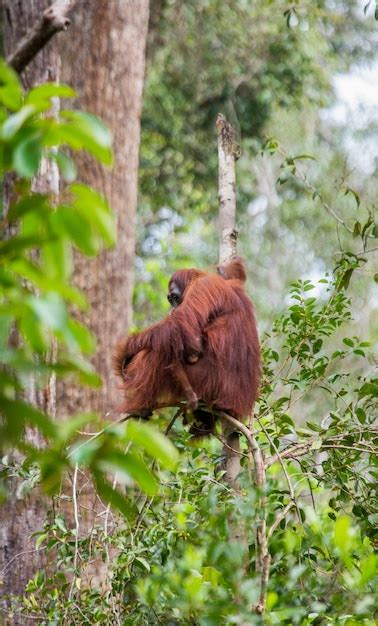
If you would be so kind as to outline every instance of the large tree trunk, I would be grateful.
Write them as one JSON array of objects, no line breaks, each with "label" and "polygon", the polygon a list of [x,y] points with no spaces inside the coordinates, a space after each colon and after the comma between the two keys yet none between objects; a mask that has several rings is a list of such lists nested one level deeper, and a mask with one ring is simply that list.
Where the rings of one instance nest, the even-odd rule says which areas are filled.
[{"label": "large tree trunk", "polygon": [[[42,496],[37,487],[24,499],[18,499],[17,494],[18,480],[11,481],[9,501],[0,508],[0,571],[3,570],[1,593],[6,597],[9,593],[17,594],[22,593],[28,580],[34,575],[37,569],[45,566],[44,551],[35,551],[35,540],[31,535],[44,527],[48,505],[48,498]],[[16,2],[12,0],[2,0],[2,14],[5,57],[11,53],[20,39],[33,25],[50,3],[48,0],[28,0],[28,2]],[[52,40],[35,58],[27,68],[22,78],[25,88],[47,81],[60,81],[60,59],[56,41]],[[40,192],[57,194],[59,190],[59,173],[56,165],[43,162],[40,172],[34,182],[34,189]],[[55,404],[55,379],[50,380],[50,395],[49,406],[45,405],[35,386],[35,382],[32,377],[26,394],[29,401],[52,414]],[[35,445],[43,445],[37,434],[30,432],[27,439]],[[4,206],[7,207],[9,200],[9,189],[7,183],[12,180],[6,180],[4,187]],[[13,617],[9,623],[18,624],[17,617]],[[22,624],[27,624],[23,618]]]},{"label": "large tree trunk", "polygon": [[[133,282],[133,263],[135,240],[134,221],[136,208],[139,141],[146,40],[148,25],[148,0],[94,0],[90,2],[79,0],[72,18],[72,26],[62,42],[63,80],[76,88],[80,95],[75,105],[99,115],[113,131],[115,162],[114,168],[107,170],[82,154],[78,160],[79,178],[104,194],[116,214],[118,226],[118,244],[116,250],[105,252],[99,259],[89,260],[75,256],[75,282],[86,294],[91,307],[84,320],[89,325],[97,340],[96,367],[103,381],[102,390],[83,390],[66,383],[59,388],[57,413],[68,414],[84,410],[96,410],[103,415],[112,409],[117,401],[116,385],[111,369],[111,353],[117,338],[125,333],[131,320],[131,302]],[[14,494],[0,512],[2,567],[6,567],[1,593],[22,593],[26,583],[43,563],[39,553],[35,553],[31,533],[42,528],[46,514],[46,502],[37,494],[20,503]],[[34,23],[37,16],[50,4],[49,0],[29,0],[25,2],[2,0],[5,54],[9,54],[19,40]],[[57,50],[57,40],[52,40],[24,72],[24,83],[26,87],[48,80],[60,80],[60,57]],[[39,190],[57,192],[58,180],[53,172],[45,172],[36,182]],[[10,623],[18,624],[13,617]]]},{"label": "large tree trunk", "polygon": [[58,409],[61,414],[93,409],[104,416],[119,403],[119,394],[112,370],[112,352],[117,339],[126,333],[131,320],[135,234],[134,224],[137,198],[137,181],[143,84],[144,80],[145,52],[148,24],[148,0],[91,0],[78,0],[70,28],[70,37],[63,41],[62,56],[64,63],[61,77],[78,91],[79,96],[74,106],[100,116],[113,133],[115,163],[112,169],[103,167],[84,154],[77,159],[80,179],[94,187],[106,197],[116,216],[118,228],[118,241],[116,249],[102,253],[98,258],[89,260],[77,255],[75,259],[74,282],[86,294],[91,308],[83,317],[97,339],[97,351],[93,362],[104,383],[101,390],[85,389],[64,385],[58,393]]}]

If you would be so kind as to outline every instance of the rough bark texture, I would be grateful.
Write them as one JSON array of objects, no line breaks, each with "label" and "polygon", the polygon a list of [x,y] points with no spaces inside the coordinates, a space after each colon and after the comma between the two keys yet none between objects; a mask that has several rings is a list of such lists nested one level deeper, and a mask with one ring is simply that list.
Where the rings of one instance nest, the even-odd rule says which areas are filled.
[{"label": "rough bark texture", "polygon": [[86,295],[92,308],[83,317],[97,339],[97,352],[93,363],[104,382],[101,390],[79,389],[66,385],[58,392],[58,409],[62,414],[94,409],[104,416],[119,403],[119,394],[112,370],[111,357],[116,341],[126,333],[131,320],[131,304],[133,281],[133,263],[135,244],[135,216],[137,197],[137,178],[140,132],[140,121],[144,76],[145,52],[148,24],[148,0],[94,0],[89,3],[85,0],[79,0],[71,20],[69,41],[63,41],[62,56],[64,63],[62,78],[80,93],[74,107],[87,110],[101,117],[113,132],[115,163],[113,169],[103,167],[83,154],[77,159],[79,178],[104,194],[116,215],[118,228],[118,242],[115,250],[107,251],[95,259],[75,258],[74,282]]},{"label": "rough bark texture", "polygon": [[[10,485],[10,497],[6,504],[0,507],[0,567],[1,593],[5,598],[8,593],[22,593],[26,584],[38,568],[44,567],[46,562],[43,551],[35,552],[35,540],[31,535],[43,527],[48,506],[48,499],[42,496],[38,489],[34,489],[26,499],[19,499],[17,495],[18,480],[14,480]],[[19,41],[30,30],[49,4],[48,0],[28,0],[28,2],[16,2],[12,0],[2,0],[5,56],[7,56],[14,51]],[[42,82],[59,80],[60,60],[56,45],[51,41],[29,65],[23,76],[24,87],[28,88]],[[59,174],[55,165],[51,166],[44,162],[34,184],[36,191],[58,193],[59,187]],[[50,407],[45,406],[35,386],[35,381],[31,378],[27,397],[30,402],[50,411],[53,407],[55,380],[50,381]],[[43,445],[36,433],[28,433],[28,440],[35,445]],[[12,624],[27,623],[23,617],[21,621],[14,615],[7,623]],[[4,189],[5,197],[9,191],[6,184]],[[4,197],[4,202],[6,206],[8,198]],[[6,600],[1,604],[7,604]]]}]

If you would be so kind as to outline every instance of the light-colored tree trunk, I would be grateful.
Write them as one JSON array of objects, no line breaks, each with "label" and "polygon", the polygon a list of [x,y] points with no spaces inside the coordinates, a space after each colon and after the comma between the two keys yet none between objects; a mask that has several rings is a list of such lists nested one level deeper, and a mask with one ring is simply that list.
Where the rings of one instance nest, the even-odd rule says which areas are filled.
[{"label": "light-colored tree trunk", "polygon": [[117,248],[105,252],[95,259],[86,259],[76,254],[74,264],[74,282],[87,296],[91,308],[82,316],[97,340],[97,351],[93,362],[104,383],[101,390],[79,389],[65,383],[58,393],[58,412],[67,414],[84,410],[94,410],[103,416],[112,411],[119,401],[119,393],[112,369],[112,354],[116,341],[126,333],[131,321],[132,307],[133,269],[135,242],[135,221],[141,114],[149,7],[149,0],[91,0],[79,0],[72,17],[69,40],[62,41],[63,80],[75,88],[79,95],[74,106],[100,116],[113,133],[115,162],[113,168],[106,168],[83,154],[77,160],[79,179],[91,185],[105,196],[116,216],[118,229]]},{"label": "light-colored tree trunk", "polygon": [[[219,204],[218,226],[219,230],[219,264],[228,263],[236,254],[238,233],[236,229],[236,175],[235,168],[236,162],[240,155],[240,147],[237,141],[235,130],[221,113],[217,117],[216,125],[218,136],[219,184],[218,188]],[[237,492],[238,488],[236,480],[241,468],[240,461],[240,450],[239,433],[228,425],[225,421],[222,426],[225,439],[225,445],[223,450],[225,473],[225,478]]]},{"label": "light-colored tree trunk", "polygon": [[[49,503],[47,498],[42,495],[37,487],[24,500],[17,496],[18,479],[10,482],[10,496],[6,504],[0,507],[0,548],[1,594],[5,597],[10,593],[18,594],[23,592],[26,584],[38,568],[44,567],[46,563],[44,552],[35,550],[35,539],[31,537],[34,532],[43,528]],[[12,53],[20,40],[34,25],[43,12],[50,4],[48,0],[28,0],[28,2],[14,2],[14,0],[3,0],[2,7],[4,50],[6,56]],[[26,69],[21,78],[26,89],[46,81],[59,81],[60,71],[60,60],[56,41],[52,40],[35,58]],[[55,164],[49,164],[45,160],[32,186],[37,192],[58,194],[59,190],[59,173]],[[48,407],[43,399],[43,394],[39,394],[34,380],[31,376],[29,387],[26,394],[28,401],[53,414],[55,403],[55,381],[53,376],[49,382],[49,394]],[[35,445],[41,445],[42,441],[35,433],[29,432],[27,438]],[[4,190],[4,206],[7,207],[9,200],[9,187],[5,183]],[[8,623],[16,624],[21,623],[15,615]],[[27,624],[23,618],[22,624]]]}]

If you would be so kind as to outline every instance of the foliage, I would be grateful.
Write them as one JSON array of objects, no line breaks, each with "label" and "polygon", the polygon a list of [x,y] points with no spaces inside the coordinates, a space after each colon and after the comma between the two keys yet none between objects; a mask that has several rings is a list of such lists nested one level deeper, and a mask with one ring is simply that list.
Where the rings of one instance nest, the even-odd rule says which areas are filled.
[{"label": "foliage", "polygon": [[[82,383],[98,386],[100,381],[92,366],[82,355],[93,352],[94,340],[87,328],[75,318],[75,309],[85,309],[86,303],[83,294],[70,285],[72,273],[72,247],[89,256],[95,255],[105,246],[113,246],[115,242],[115,223],[105,199],[86,185],[75,182],[76,170],[65,148],[79,150],[84,149],[106,165],[111,163],[111,138],[108,130],[99,119],[84,112],[62,110],[55,114],[54,99],[74,97],[72,89],[63,85],[45,84],[34,88],[24,95],[18,78],[3,62],[0,66],[0,176],[4,178],[11,204],[3,208],[0,247],[0,361],[1,365],[0,390],[0,438],[5,450],[12,446],[18,448],[23,456],[22,467],[7,455],[3,460],[3,474],[19,475],[22,480],[21,490],[27,491],[39,480],[47,493],[54,494],[59,488],[63,472],[72,465],[78,464],[91,470],[98,490],[105,502],[110,502],[126,514],[132,508],[124,494],[113,489],[106,476],[110,472],[130,476],[146,493],[156,493],[156,481],[136,450],[124,454],[124,446],[136,440],[135,449],[144,449],[168,465],[174,464],[176,453],[172,446],[145,427],[131,424],[116,436],[114,427],[91,415],[78,415],[56,422],[48,412],[51,403],[50,382],[54,376],[75,375]],[[44,193],[35,193],[32,178],[48,167],[52,178],[56,166],[67,183],[59,198],[51,188]],[[77,432],[90,421],[99,426],[98,436],[83,447],[77,440]],[[36,407],[33,395],[38,399]]]},{"label": "foliage", "polygon": [[[217,112],[223,112],[238,129],[243,140],[253,140],[258,147],[268,121],[275,110],[293,109],[297,112],[306,108],[325,106],[331,96],[329,70],[322,61],[325,56],[333,60],[336,40],[344,54],[345,64],[353,58],[342,37],[335,32],[341,26],[352,26],[360,32],[367,26],[354,18],[351,2],[343,2],[332,8],[325,2],[312,3],[305,1],[288,8],[288,3],[281,0],[262,3],[237,0],[225,3],[214,0],[199,2],[192,0],[184,4],[173,1],[166,4],[147,81],[142,132],[141,186],[143,201],[156,210],[167,204],[179,211],[213,211],[216,206],[216,172],[217,166],[214,125]],[[352,53],[355,62],[357,54],[356,48]],[[364,49],[360,40],[358,49]],[[291,20],[289,13],[296,18]]]},{"label": "foliage", "polygon": [[[351,381],[349,372],[353,361],[365,366],[368,343],[342,333],[350,317],[350,303],[343,285],[344,266],[315,285],[308,280],[292,284],[289,307],[278,319],[263,342],[264,364],[263,386],[255,420],[255,433],[265,458],[266,484],[261,494],[254,484],[254,471],[247,445],[242,446],[241,492],[235,494],[222,479],[219,444],[216,439],[193,445],[184,427],[176,423],[173,438],[178,448],[184,451],[175,475],[161,474],[162,490],[152,498],[136,498],[138,513],[133,525],[121,526],[117,518],[110,518],[73,542],[75,531],[68,531],[63,521],[46,526],[36,542],[57,553],[61,571],[40,572],[30,582],[20,610],[42,621],[64,623],[64,617],[77,624],[109,623],[136,624],[198,624],[206,626],[222,624],[308,624],[373,625],[376,529],[377,501],[374,491],[376,450],[375,412],[378,389],[377,379],[366,373]],[[252,610],[259,597],[260,577],[256,561],[256,528],[262,515],[265,520],[272,560],[265,617],[260,617]],[[88,581],[88,562],[105,561],[105,593]],[[320,416],[317,406],[328,407]],[[303,413],[295,414],[299,404]],[[165,416],[155,416],[160,423]]]},{"label": "foliage", "polygon": [[[135,307],[141,319],[155,320],[160,310],[156,308],[162,273],[168,276],[179,266],[208,266],[217,260],[217,238],[215,213],[217,209],[217,163],[214,121],[218,112],[223,112],[240,132],[242,155],[237,167],[239,251],[248,259],[251,290],[259,315],[260,327],[267,330],[284,305],[289,284],[298,277],[321,276],[334,267],[339,235],[343,249],[344,239],[320,201],[313,202],[302,183],[292,177],[283,185],[276,186],[276,179],[280,176],[281,152],[274,158],[259,157],[259,150],[270,136],[277,137],[288,155],[312,154],[317,161],[300,164],[315,189],[350,222],[361,219],[374,208],[377,191],[376,178],[365,168],[353,166],[361,160],[358,141],[352,156],[345,148],[346,135],[354,131],[350,116],[340,125],[333,122],[331,107],[335,103],[334,78],[357,64],[357,74],[376,59],[376,25],[353,0],[334,3],[304,1],[291,3],[274,0],[267,2],[202,0],[183,4],[174,0],[162,3],[158,0],[155,5],[165,7],[147,68],[142,129],[139,205],[138,209],[137,284]],[[365,269],[351,287],[355,295],[369,306],[371,289],[364,279]],[[343,196],[347,186],[356,189],[361,202],[359,210],[351,195]],[[367,124],[366,132],[372,137],[374,130]],[[354,113],[361,120],[363,111]],[[271,298],[266,298],[267,287]]]}]

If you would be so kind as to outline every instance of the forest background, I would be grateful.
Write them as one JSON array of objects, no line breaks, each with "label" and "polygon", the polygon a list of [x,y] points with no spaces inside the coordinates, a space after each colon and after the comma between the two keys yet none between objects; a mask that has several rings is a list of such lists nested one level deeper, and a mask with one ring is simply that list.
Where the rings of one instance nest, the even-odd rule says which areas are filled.
[{"label": "forest background", "polygon": [[[1,335],[3,440],[2,573],[4,623],[147,624],[374,623],[374,550],[377,514],[373,493],[375,367],[374,343],[378,333],[376,289],[377,107],[377,33],[374,2],[199,1],[145,0],[72,3],[68,31],[55,36],[22,73],[23,94],[16,75],[1,68],[3,210]],[[131,327],[144,327],[168,312],[166,294],[169,275],[179,267],[214,267],[217,260],[217,160],[215,118],[222,111],[238,131],[242,154],[237,166],[239,253],[247,260],[249,293],[255,303],[264,355],[264,374],[255,435],[269,462],[263,491],[255,483],[246,443],[242,460],[241,493],[235,493],[224,483],[219,467],[222,435],[194,446],[179,419],[166,440],[161,435],[173,413],[154,415],[154,430],[143,424],[108,427],[119,397],[110,363],[115,342]],[[38,0],[18,4],[2,0],[3,53],[8,60],[16,46],[50,3]],[[255,525],[262,512],[269,527],[270,577],[263,590]],[[245,527],[245,541],[233,543],[233,527]],[[302,457],[286,453],[292,444],[306,446]],[[77,99],[69,88],[51,88],[54,81],[66,83],[77,91]],[[266,609],[263,618],[256,609],[263,591]],[[91,364],[81,356],[98,343]],[[48,82],[51,86],[32,92],[34,85]],[[81,292],[92,307],[86,310]]]}]

